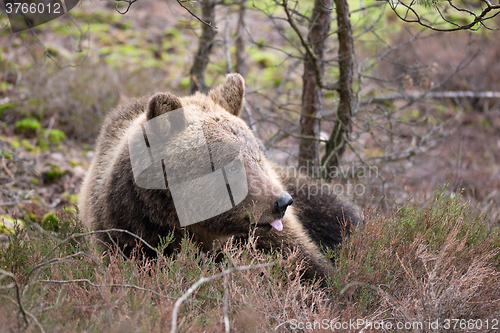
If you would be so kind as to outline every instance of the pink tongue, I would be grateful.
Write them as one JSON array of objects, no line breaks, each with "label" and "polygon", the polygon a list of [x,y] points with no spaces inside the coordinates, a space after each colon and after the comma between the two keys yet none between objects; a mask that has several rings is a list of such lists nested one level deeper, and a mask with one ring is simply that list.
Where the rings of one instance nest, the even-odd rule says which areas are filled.
[{"label": "pink tongue", "polygon": [[278,231],[282,231],[283,229],[282,221],[281,220],[277,220],[270,223],[270,225]]}]

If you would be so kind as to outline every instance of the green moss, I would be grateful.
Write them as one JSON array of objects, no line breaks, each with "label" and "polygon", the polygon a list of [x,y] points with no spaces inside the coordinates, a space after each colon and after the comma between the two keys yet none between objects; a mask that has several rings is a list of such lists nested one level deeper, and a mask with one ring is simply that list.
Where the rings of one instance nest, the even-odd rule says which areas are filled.
[{"label": "green moss", "polygon": [[276,67],[270,67],[265,69],[263,73],[263,77],[266,82],[272,82],[275,87],[278,87],[281,83],[283,79],[282,75],[281,74],[281,69]]},{"label": "green moss", "polygon": [[37,147],[30,143],[30,141],[26,139],[23,139],[21,142],[22,145],[29,151],[35,151]]},{"label": "green moss", "polygon": [[39,145],[42,150],[47,150],[49,147],[49,141],[46,140],[42,138],[43,139],[39,139]]},{"label": "green moss", "polygon": [[252,59],[258,63],[263,67],[265,68],[273,66],[280,61],[278,57],[277,54],[273,53],[269,51],[261,51],[259,50],[254,52],[250,55]]},{"label": "green moss", "polygon": [[7,160],[12,159],[12,155],[6,151],[1,151],[2,154],[4,158],[9,159]]},{"label": "green moss", "polygon": [[18,137],[14,137],[10,143],[11,145],[14,149],[18,149],[20,146],[19,138]]},{"label": "green moss", "polygon": [[59,231],[59,219],[56,214],[55,212],[49,212],[43,217],[41,222],[40,224],[45,230],[54,231],[56,232]]},{"label": "green moss", "polygon": [[67,138],[64,132],[60,130],[56,129],[50,129],[48,133],[48,138],[50,142],[58,144],[67,139]]},{"label": "green moss", "polygon": [[100,55],[106,55],[111,54],[111,48],[109,46],[105,46],[105,47],[100,48],[98,52],[99,52]]},{"label": "green moss", "polygon": [[29,220],[34,221],[36,221],[37,220],[36,215],[35,213],[31,212],[25,211],[26,216]]},{"label": "green moss", "polygon": [[45,44],[46,50],[51,56],[56,57],[59,55],[59,51],[55,45]]},{"label": "green moss", "polygon": [[16,122],[15,124],[15,128],[22,131],[27,130],[36,131],[41,126],[40,122],[36,119],[32,117],[26,117],[28,118],[24,118],[21,120]]},{"label": "green moss", "polygon": [[2,112],[8,109],[14,108],[15,105],[13,103],[9,102],[5,103],[0,105],[0,114],[1,116]]},{"label": "green moss", "polygon": [[107,23],[94,23],[90,24],[90,33],[104,32],[108,32],[110,28],[110,25]]},{"label": "green moss", "polygon": [[167,27],[169,28],[165,28],[164,33],[167,37],[178,37],[182,36],[182,33],[177,28],[173,27]]},{"label": "green moss", "polygon": [[137,56],[143,54],[143,50],[139,47],[137,45],[129,44],[126,44],[122,45],[116,46],[118,54],[129,57],[132,56]]},{"label": "green moss", "polygon": [[65,208],[64,206],[64,211],[71,214],[75,215],[77,212],[76,208],[72,206],[66,206]]},{"label": "green moss", "polygon": [[119,27],[123,30],[129,30],[133,28],[133,21],[131,20],[126,20],[128,21],[124,21]]},{"label": "green moss", "polygon": [[0,85],[0,91],[4,91],[9,89],[11,85],[7,82],[1,82]]},{"label": "green moss", "polygon": [[13,233],[16,225],[20,227],[24,227],[25,223],[22,219],[16,219],[8,215],[0,215],[0,234]]},{"label": "green moss", "polygon": [[190,79],[187,77],[185,77],[181,79],[180,84],[182,88],[187,89],[189,87],[190,83]]},{"label": "green moss", "polygon": [[79,195],[77,194],[71,194],[67,192],[66,192],[62,194],[62,197],[68,200],[70,203],[75,204],[76,204],[77,200]]},{"label": "green moss", "polygon": [[45,176],[49,179],[51,180],[55,180],[62,177],[65,173],[65,170],[63,170],[57,165],[51,164],[50,167],[50,169],[45,172]]}]

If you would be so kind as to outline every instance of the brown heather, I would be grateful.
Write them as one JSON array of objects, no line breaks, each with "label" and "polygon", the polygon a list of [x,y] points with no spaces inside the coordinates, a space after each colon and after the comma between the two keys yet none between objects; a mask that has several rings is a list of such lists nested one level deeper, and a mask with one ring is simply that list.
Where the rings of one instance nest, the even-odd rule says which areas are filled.
[{"label": "brown heather", "polygon": [[[256,249],[254,237],[247,245],[237,245],[230,241],[218,252],[203,254],[190,239],[183,239],[181,249],[176,256],[152,260],[142,258],[140,245],[133,252],[132,259],[127,259],[116,249],[100,256],[90,235],[83,236],[77,221],[69,219],[74,229],[68,241],[63,242],[64,235],[52,235],[18,228],[10,237],[8,245],[0,254],[1,282],[0,299],[0,332],[169,332],[174,304],[195,282],[204,277],[210,280],[200,285],[178,307],[177,326],[178,332],[223,332],[228,326],[232,332],[288,332],[296,322],[321,322],[325,319],[341,322],[359,319],[390,323],[424,322],[423,329],[405,330],[417,332],[433,332],[426,323],[451,318],[482,321],[498,319],[500,314],[500,269],[498,249],[500,242],[498,230],[489,229],[483,218],[474,214],[459,195],[452,195],[444,189],[436,192],[434,200],[424,208],[411,201],[399,206],[392,214],[383,216],[367,210],[364,228],[357,231],[332,255],[336,263],[336,273],[328,282],[329,288],[321,290],[318,285],[302,282],[298,273],[302,264],[294,253],[284,256],[278,252],[263,254]],[[233,267],[243,267],[241,271],[227,271],[217,279],[211,277]],[[377,332],[360,327],[350,331]],[[468,331],[452,327],[449,332]],[[272,262],[272,267],[256,266]]]}]

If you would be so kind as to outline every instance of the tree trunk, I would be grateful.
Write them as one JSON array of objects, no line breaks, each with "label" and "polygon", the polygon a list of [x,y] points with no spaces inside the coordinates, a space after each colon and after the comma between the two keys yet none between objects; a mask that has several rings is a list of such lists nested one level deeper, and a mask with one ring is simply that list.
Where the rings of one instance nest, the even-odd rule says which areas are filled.
[{"label": "tree trunk", "polygon": [[237,31],[237,37],[235,41],[236,50],[235,54],[236,62],[235,68],[236,72],[240,74],[245,78],[246,78],[247,69],[246,64],[245,57],[246,59],[245,52],[245,42],[244,38],[245,30],[245,21],[246,4],[246,0],[242,0],[240,3],[239,14],[238,26]]},{"label": "tree trunk", "polygon": [[[206,93],[208,90],[204,78],[205,70],[209,62],[209,58],[213,44],[216,32],[213,28],[205,24],[202,24],[202,33],[199,39],[199,45],[190,72],[190,92],[194,94],[197,90]],[[200,2],[202,9],[202,18],[205,22],[214,23],[215,19],[215,8],[216,0],[202,0]]]},{"label": "tree trunk", "polygon": [[[299,167],[303,166],[308,167],[318,167],[319,122],[319,118],[321,114],[323,93],[316,74],[316,64],[319,68],[320,76],[323,77],[324,69],[324,55],[325,43],[330,30],[331,20],[331,9],[333,0],[315,0],[313,11],[310,20],[309,32],[307,37],[307,41],[315,55],[306,54],[304,61],[302,104],[300,123],[300,132],[301,136],[299,146]],[[316,61],[312,58],[315,57]]]},{"label": "tree trunk", "polygon": [[352,87],[353,81],[353,74],[354,52],[353,44],[352,29],[350,24],[349,11],[347,0],[335,0],[335,4],[338,24],[339,58],[339,71],[338,90],[340,99],[337,111],[337,118],[331,135],[326,145],[326,152],[321,164],[329,169],[338,166],[345,151],[349,137],[352,131],[352,118],[355,107],[354,95]]}]

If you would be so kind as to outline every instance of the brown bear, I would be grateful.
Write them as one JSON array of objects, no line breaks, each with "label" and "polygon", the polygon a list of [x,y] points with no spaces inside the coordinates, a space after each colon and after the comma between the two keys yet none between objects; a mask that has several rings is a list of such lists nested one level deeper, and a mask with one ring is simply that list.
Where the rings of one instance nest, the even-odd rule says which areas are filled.
[{"label": "brown bear", "polygon": [[[95,155],[82,186],[78,204],[80,218],[86,226],[96,230],[116,228],[124,229],[139,235],[152,246],[158,246],[160,238],[173,232],[174,242],[165,250],[169,255],[180,246],[180,241],[187,232],[205,250],[211,250],[215,241],[223,242],[233,236],[244,238],[254,231],[261,249],[296,247],[308,266],[304,277],[327,276],[332,267],[319,248],[318,243],[332,248],[342,240],[342,224],[348,233],[350,225],[359,223],[359,217],[353,208],[333,195],[309,196],[299,194],[294,198],[284,190],[288,187],[292,192],[297,184],[312,181],[303,176],[293,179],[288,174],[278,175],[272,162],[266,159],[253,133],[239,116],[244,102],[244,79],[238,74],[229,74],[224,83],[206,95],[198,93],[188,97],[179,98],[169,93],[158,93],[117,108],[106,117],[95,147]],[[113,232],[99,236],[102,241],[109,242],[111,236],[126,252],[136,245],[136,239],[126,233]]]}]

